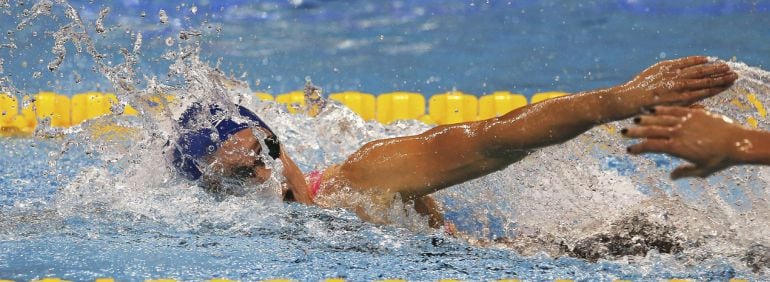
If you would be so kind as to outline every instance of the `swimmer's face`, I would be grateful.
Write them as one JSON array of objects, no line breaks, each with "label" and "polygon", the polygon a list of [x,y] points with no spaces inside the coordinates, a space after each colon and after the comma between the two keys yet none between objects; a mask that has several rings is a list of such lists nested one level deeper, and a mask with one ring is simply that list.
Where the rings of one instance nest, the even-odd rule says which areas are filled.
[{"label": "swimmer's face", "polygon": [[[222,143],[219,149],[213,153],[210,159],[210,163],[214,171],[221,174],[224,177],[229,177],[256,182],[256,184],[264,183],[270,177],[271,171],[265,164],[264,156],[262,154],[263,149],[258,139],[254,134],[253,130],[261,130],[264,134],[271,135],[268,131],[257,127],[254,129],[248,128],[238,132]],[[273,152],[272,155],[278,152]]]}]

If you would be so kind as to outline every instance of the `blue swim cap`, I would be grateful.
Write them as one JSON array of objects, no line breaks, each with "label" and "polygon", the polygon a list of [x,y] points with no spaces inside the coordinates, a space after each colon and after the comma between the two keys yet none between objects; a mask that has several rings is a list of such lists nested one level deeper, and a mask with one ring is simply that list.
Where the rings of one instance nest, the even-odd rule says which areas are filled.
[{"label": "blue swim cap", "polygon": [[229,117],[224,109],[217,105],[208,106],[208,113],[204,113],[204,107],[197,103],[185,111],[178,122],[182,132],[174,147],[172,165],[185,177],[191,180],[198,180],[202,174],[199,164],[202,158],[214,152],[232,135],[244,129],[257,126],[266,129],[271,135],[270,140],[276,145],[268,144],[271,157],[277,158],[279,147],[277,137],[269,127],[253,112],[242,106],[238,105],[238,115],[245,121],[241,122],[236,121]]}]

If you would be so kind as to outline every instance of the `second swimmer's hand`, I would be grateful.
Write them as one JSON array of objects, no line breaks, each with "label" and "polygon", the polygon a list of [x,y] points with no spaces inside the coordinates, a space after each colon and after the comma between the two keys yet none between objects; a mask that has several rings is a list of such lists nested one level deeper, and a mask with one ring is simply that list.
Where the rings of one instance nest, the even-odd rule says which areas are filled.
[{"label": "second swimmer's hand", "polygon": [[613,117],[618,118],[623,118],[637,114],[643,110],[658,105],[688,105],[703,99],[717,94],[729,88],[739,76],[730,70],[729,66],[722,62],[710,63],[706,57],[700,56],[693,56],[679,59],[659,62],[643,71],[632,80],[627,83],[614,88],[614,95],[608,98],[615,100],[614,106],[609,110],[614,111]]},{"label": "second swimmer's hand", "polygon": [[630,146],[628,150],[630,154],[653,153],[664,153],[684,159],[692,163],[680,166],[671,173],[672,180],[684,177],[705,177],[730,166],[737,164],[742,147],[750,144],[744,144],[747,129],[735,124],[729,119],[721,115],[713,114],[699,108],[673,107],[660,106],[654,108],[654,113],[636,118],[634,122],[639,125],[621,131],[627,137],[643,139],[640,143]]}]

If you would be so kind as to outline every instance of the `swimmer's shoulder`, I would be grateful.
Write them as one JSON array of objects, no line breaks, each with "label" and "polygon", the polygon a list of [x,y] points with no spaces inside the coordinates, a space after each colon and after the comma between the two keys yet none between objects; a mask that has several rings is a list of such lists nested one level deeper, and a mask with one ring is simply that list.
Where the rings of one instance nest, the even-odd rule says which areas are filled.
[{"label": "swimmer's shoulder", "polygon": [[340,170],[341,165],[337,164],[336,164],[326,168],[321,171],[321,175],[322,183],[331,183],[336,182],[343,179],[345,179],[341,177],[341,168]]},{"label": "swimmer's shoulder", "polygon": [[318,186],[315,188],[319,194],[327,194],[338,190],[346,185],[345,181],[341,174],[340,165],[333,165],[322,169],[316,170],[306,175],[306,179],[308,179],[308,188],[313,190],[313,182],[316,181]]}]

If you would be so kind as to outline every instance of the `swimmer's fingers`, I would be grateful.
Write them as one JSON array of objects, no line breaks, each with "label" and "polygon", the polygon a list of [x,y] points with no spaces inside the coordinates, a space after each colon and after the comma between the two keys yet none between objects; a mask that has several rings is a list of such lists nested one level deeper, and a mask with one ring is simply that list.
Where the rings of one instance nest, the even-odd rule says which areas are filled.
[{"label": "swimmer's fingers", "polygon": [[729,164],[725,164],[724,160],[719,159],[710,161],[705,165],[699,165],[685,164],[678,167],[671,172],[671,178],[674,180],[686,177],[696,177],[705,178],[717,172],[729,167]]},{"label": "swimmer's fingers", "polygon": [[729,72],[723,75],[715,77],[710,77],[698,79],[689,79],[684,82],[682,82],[678,85],[679,89],[688,90],[696,90],[703,89],[720,88],[726,86],[730,86],[739,76],[733,72]]},{"label": "swimmer's fingers", "polygon": [[638,117],[634,119],[634,123],[635,123],[641,126],[664,126],[669,127],[677,125],[684,121],[684,117],[680,116],[666,115],[658,114],[660,115],[646,115]]},{"label": "swimmer's fingers", "polygon": [[669,138],[672,136],[673,128],[671,127],[653,125],[651,126],[644,126],[634,127],[622,130],[621,132],[625,137],[634,138]]},{"label": "swimmer's fingers", "polygon": [[659,116],[664,116],[685,117],[690,114],[691,109],[687,107],[675,106],[655,106],[651,111],[654,115]]},{"label": "swimmer's fingers", "polygon": [[698,65],[689,67],[680,71],[680,77],[685,78],[696,79],[700,78],[709,77],[720,76],[729,72],[730,72],[730,67],[723,63],[716,63],[718,64],[702,65]]},{"label": "swimmer's fingers", "polygon": [[708,61],[707,57],[703,56],[689,56],[691,57],[687,57],[668,61],[664,62],[669,65],[671,68],[680,69],[686,68],[691,66],[704,64],[708,62]]},{"label": "swimmer's fingers", "polygon": [[678,100],[679,100],[678,104],[688,105],[709,97],[716,95],[728,89],[730,85],[719,87],[709,88],[693,91],[689,91],[684,93],[680,96]]},{"label": "swimmer's fingers", "polygon": [[674,89],[687,91],[688,90],[696,90],[728,86],[732,85],[735,80],[738,79],[738,75],[733,72],[730,72],[720,76],[715,77],[711,77],[695,79],[683,79],[676,82]]},{"label": "swimmer's fingers", "polygon": [[673,154],[673,150],[672,143],[669,139],[646,139],[639,143],[632,145],[627,148],[628,153],[635,155],[646,153],[666,153]]},{"label": "swimmer's fingers", "polygon": [[681,178],[690,177],[702,177],[700,178],[706,177],[712,173],[697,166],[690,164],[686,164],[678,167],[674,169],[671,173],[671,179],[676,180]]}]

